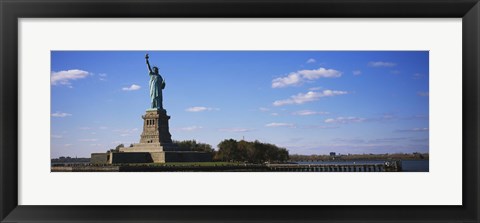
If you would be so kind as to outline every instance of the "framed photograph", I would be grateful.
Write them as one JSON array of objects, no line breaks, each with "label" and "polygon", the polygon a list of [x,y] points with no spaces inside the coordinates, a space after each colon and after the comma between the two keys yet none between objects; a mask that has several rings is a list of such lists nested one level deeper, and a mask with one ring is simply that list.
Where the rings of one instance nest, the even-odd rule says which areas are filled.
[{"label": "framed photograph", "polygon": [[[52,172],[270,172],[429,172],[429,51],[419,51],[211,51],[152,51],[147,54],[137,51],[51,51],[51,98],[50,145]],[[98,75],[91,70],[103,70]],[[282,75],[263,75],[276,72]],[[142,73],[149,75],[131,75]],[[323,62],[316,62],[319,57]]]},{"label": "framed photograph", "polygon": [[0,114],[1,186],[0,218],[2,222],[103,222],[212,222],[280,222],[341,222],[479,222],[479,198],[478,105],[479,1],[321,1],[177,1],[38,1],[1,1],[1,86],[2,110]]}]

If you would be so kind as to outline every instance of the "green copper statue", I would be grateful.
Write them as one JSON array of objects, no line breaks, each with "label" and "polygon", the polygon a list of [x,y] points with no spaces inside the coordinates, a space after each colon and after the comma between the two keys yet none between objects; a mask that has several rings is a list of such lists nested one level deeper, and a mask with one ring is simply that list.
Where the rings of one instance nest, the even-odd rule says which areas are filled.
[{"label": "green copper statue", "polygon": [[151,105],[151,109],[159,109],[163,110],[163,104],[162,91],[165,87],[165,81],[159,73],[158,71],[158,67],[154,66],[152,71],[151,66],[150,68],[149,57],[147,53],[145,57],[146,61],[146,62],[149,72],[150,79],[149,83],[150,91]]}]

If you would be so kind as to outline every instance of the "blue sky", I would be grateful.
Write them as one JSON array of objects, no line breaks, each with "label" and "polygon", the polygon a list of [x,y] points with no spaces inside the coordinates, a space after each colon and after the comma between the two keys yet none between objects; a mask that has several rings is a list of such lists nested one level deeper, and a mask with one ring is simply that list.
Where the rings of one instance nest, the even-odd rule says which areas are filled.
[{"label": "blue sky", "polygon": [[[291,154],[326,154],[333,151],[341,154],[415,152],[428,152],[429,144],[429,51],[153,51],[149,53],[151,66],[156,65],[166,82],[164,92],[164,107],[170,116],[170,131],[174,140],[187,140],[192,139],[215,146],[224,139],[259,140],[287,148]],[[103,152],[121,143],[128,145],[139,141],[143,123],[141,116],[149,106],[148,71],[145,62],[145,51],[51,51],[51,157],[68,156],[89,157],[91,152]]]}]

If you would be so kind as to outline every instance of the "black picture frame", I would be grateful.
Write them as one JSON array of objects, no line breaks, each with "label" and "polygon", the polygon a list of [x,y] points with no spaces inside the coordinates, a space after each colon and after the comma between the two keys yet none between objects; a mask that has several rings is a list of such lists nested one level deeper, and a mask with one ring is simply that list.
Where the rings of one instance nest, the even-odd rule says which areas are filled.
[{"label": "black picture frame", "polygon": [[[106,0],[0,0],[1,25],[0,30],[1,41],[0,64],[1,69],[0,86],[1,109],[0,116],[0,216],[1,222],[170,222],[473,222],[479,222],[479,163],[480,163],[478,134],[479,120],[479,76],[480,6],[477,0],[275,0],[145,0],[141,1],[129,0],[110,1]],[[328,17],[343,18],[364,17],[378,18],[462,18],[463,64],[462,84],[463,134],[463,174],[462,191],[463,205],[459,206],[220,206],[30,206],[18,205],[18,78],[17,74],[18,54],[18,18],[74,18],[76,17],[89,18],[203,17],[220,18],[236,17],[263,18]]]}]

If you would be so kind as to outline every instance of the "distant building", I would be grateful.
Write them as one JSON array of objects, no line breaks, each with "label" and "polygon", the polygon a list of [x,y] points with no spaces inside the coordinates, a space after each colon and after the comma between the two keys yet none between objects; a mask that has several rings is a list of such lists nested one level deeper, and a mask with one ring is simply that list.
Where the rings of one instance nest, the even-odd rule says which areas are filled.
[{"label": "distant building", "polygon": [[330,152],[330,156],[335,157],[336,155],[336,153],[334,152]]}]

